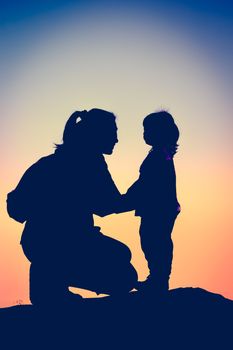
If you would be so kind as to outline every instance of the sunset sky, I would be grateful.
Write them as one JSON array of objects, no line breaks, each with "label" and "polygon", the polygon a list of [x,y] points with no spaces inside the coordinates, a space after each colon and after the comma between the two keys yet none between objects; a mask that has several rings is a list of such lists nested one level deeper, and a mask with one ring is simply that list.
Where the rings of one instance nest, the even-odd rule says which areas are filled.
[{"label": "sunset sky", "polygon": [[[179,151],[175,157],[178,196],[182,209],[173,231],[174,257],[170,288],[187,286],[200,287],[233,299],[233,180],[233,139],[232,135],[233,119],[233,68],[233,6],[227,1],[172,1],[166,0],[162,1],[76,1],[66,0],[2,1],[0,15],[1,64],[0,69],[1,85],[0,102],[1,120],[0,155],[1,159],[0,198],[0,307],[29,302],[28,291],[28,274],[29,264],[23,254],[19,243],[23,226],[8,217],[5,202],[7,193],[13,189],[28,166],[43,156],[54,151],[54,143],[60,143],[65,122],[73,111],[98,107],[116,113],[119,132],[119,141],[112,155],[106,157],[112,176],[121,192],[125,192],[138,175],[138,169],[148,150],[142,139],[142,119],[148,114],[161,108],[166,109],[173,115],[180,130]],[[103,232],[126,243],[133,252],[133,262],[142,280],[147,274],[147,266],[140,248],[138,232],[139,219],[132,212],[103,218],[95,218]]]}]

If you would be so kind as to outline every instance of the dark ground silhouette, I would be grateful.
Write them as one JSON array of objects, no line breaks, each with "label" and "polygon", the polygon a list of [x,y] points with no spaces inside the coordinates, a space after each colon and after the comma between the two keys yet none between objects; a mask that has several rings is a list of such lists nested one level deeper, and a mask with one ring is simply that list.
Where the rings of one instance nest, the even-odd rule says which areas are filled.
[{"label": "dark ground silhouette", "polygon": [[201,349],[230,349],[232,342],[232,330],[233,302],[219,295],[211,293],[199,288],[178,288],[170,291],[166,299],[148,297],[141,293],[135,292],[123,297],[113,297],[85,299],[73,306],[64,308],[59,305],[39,309],[34,306],[26,305],[0,309],[1,343],[7,342],[7,346],[1,349],[26,348],[35,349],[39,348],[50,349],[60,348],[65,349],[99,349],[103,348],[114,349],[162,349],[175,348],[190,349],[194,348]]}]

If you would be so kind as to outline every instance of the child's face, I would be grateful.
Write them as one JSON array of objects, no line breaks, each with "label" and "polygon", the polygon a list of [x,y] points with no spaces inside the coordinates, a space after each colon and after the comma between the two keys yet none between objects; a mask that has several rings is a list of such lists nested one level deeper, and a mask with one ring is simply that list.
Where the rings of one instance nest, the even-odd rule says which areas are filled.
[{"label": "child's face", "polygon": [[165,131],[163,127],[162,128],[161,123],[156,121],[156,122],[148,124],[144,124],[144,134],[143,134],[145,142],[149,145],[153,147],[163,147],[166,143],[165,144],[166,136]]},{"label": "child's face", "polygon": [[143,136],[145,143],[151,146],[154,146],[155,144],[154,140],[151,134],[151,130],[150,132],[147,127],[144,126],[144,131]]}]

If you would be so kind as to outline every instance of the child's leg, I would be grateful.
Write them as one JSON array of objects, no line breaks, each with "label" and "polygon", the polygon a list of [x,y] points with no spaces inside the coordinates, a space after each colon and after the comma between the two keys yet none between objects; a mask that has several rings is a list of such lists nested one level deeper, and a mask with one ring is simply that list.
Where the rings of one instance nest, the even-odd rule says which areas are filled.
[{"label": "child's leg", "polygon": [[150,284],[154,286],[158,289],[168,289],[168,283],[171,270],[173,254],[173,243],[171,237],[172,231],[176,217],[167,217],[159,216],[161,217],[147,218],[143,218],[141,224],[140,231],[141,243],[142,249],[145,255],[146,260],[147,260],[150,273],[149,280]]}]

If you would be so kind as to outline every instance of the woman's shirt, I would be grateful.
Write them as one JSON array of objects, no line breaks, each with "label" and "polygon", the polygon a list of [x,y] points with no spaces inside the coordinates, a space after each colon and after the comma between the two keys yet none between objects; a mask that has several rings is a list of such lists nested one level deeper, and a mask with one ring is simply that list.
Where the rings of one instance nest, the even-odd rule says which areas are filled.
[{"label": "woman's shirt", "polygon": [[61,246],[64,244],[78,243],[80,237],[86,237],[94,228],[93,213],[103,216],[114,212],[120,200],[121,196],[112,179],[103,156],[94,154],[79,154],[69,156],[59,150],[53,154],[42,158],[30,167],[25,173],[14,191],[8,194],[7,205],[9,215],[16,220],[22,223],[26,221],[21,243],[36,245],[48,245]]}]

